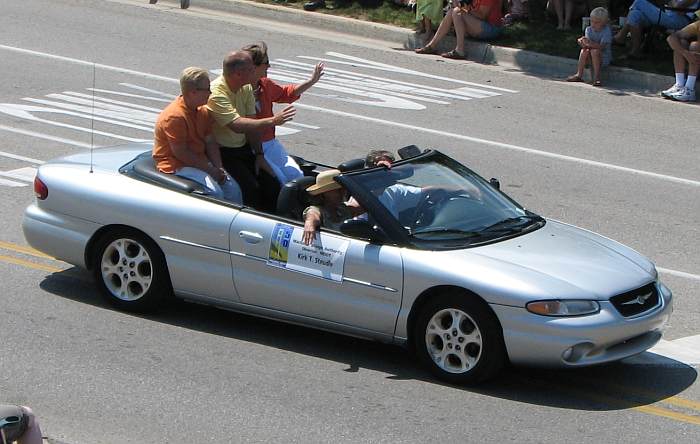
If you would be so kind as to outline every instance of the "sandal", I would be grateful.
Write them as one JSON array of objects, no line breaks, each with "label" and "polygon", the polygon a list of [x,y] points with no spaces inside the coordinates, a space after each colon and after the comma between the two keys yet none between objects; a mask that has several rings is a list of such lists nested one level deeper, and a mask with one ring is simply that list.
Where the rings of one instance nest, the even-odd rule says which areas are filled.
[{"label": "sandal", "polygon": [[455,50],[451,50],[451,51],[441,54],[441,57],[448,58],[448,59],[461,60],[465,59],[465,54],[461,54]]},{"label": "sandal", "polygon": [[592,85],[595,87],[602,87],[602,82],[600,80],[596,80],[592,82]]},{"label": "sandal", "polygon": [[415,49],[415,53],[420,54],[437,54],[437,51],[431,46],[429,45],[423,46],[425,47]]},{"label": "sandal", "polygon": [[575,74],[566,78],[566,81],[569,82],[583,82],[583,78],[576,74]]}]

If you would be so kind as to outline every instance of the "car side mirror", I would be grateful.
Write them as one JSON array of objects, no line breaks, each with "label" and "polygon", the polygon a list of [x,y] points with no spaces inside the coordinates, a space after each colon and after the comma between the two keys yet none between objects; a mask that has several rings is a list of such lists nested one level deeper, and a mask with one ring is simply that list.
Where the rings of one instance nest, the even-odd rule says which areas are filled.
[{"label": "car side mirror", "polygon": [[499,180],[495,178],[491,178],[489,181],[490,185],[494,188],[498,190],[500,190],[500,184]]},{"label": "car side mirror", "polygon": [[368,240],[371,242],[379,242],[385,240],[385,237],[382,232],[375,228],[373,224],[365,220],[349,219],[344,221],[340,227],[340,232],[345,235],[350,237]]}]

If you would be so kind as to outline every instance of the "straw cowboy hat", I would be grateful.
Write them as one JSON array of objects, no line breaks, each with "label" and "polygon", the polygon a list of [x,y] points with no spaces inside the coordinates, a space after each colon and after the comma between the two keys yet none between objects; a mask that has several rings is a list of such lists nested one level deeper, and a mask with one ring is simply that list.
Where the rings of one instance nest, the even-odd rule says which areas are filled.
[{"label": "straw cowboy hat", "polygon": [[337,169],[330,169],[319,173],[316,178],[316,183],[306,188],[306,191],[311,195],[315,196],[324,193],[328,191],[334,190],[342,188],[341,185],[334,181],[334,178],[342,173]]}]

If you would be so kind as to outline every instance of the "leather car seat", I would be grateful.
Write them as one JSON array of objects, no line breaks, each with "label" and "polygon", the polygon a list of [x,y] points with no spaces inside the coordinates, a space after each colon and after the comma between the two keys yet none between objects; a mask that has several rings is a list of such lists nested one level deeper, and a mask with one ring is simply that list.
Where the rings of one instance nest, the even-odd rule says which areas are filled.
[{"label": "leather car seat", "polygon": [[304,210],[309,204],[309,196],[305,189],[315,183],[315,177],[309,176],[303,176],[286,183],[281,189],[278,197],[277,206],[277,215],[297,220],[302,220],[302,214]]},{"label": "leather car seat", "polygon": [[205,190],[202,185],[194,181],[172,174],[162,173],[156,169],[155,162],[149,152],[134,161],[132,165],[134,174],[168,188],[189,193],[205,194]]},{"label": "leather car seat", "polygon": [[353,171],[363,169],[365,166],[365,159],[353,159],[342,163],[338,165],[337,169],[343,172]]}]

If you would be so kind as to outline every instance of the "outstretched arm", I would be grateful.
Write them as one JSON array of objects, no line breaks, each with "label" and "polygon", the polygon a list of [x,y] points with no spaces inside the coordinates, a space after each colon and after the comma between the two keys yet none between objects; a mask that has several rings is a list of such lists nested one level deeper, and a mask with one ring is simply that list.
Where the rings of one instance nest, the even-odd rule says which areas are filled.
[{"label": "outstretched arm", "polygon": [[258,131],[270,126],[279,126],[293,119],[296,113],[296,109],[291,105],[286,107],[280,112],[271,117],[259,119],[247,117],[240,117],[226,125],[232,130],[237,133],[246,133]]},{"label": "outstretched arm", "polygon": [[309,89],[312,86],[319,81],[319,80],[324,73],[324,67],[325,67],[324,63],[320,62],[315,67],[311,78],[308,80],[296,86],[294,90],[294,95],[299,96]]}]

